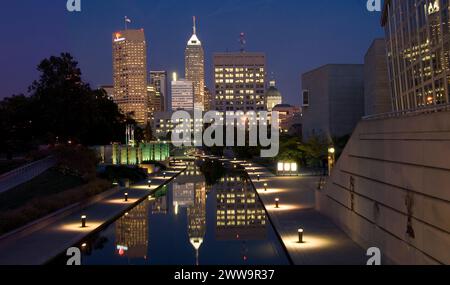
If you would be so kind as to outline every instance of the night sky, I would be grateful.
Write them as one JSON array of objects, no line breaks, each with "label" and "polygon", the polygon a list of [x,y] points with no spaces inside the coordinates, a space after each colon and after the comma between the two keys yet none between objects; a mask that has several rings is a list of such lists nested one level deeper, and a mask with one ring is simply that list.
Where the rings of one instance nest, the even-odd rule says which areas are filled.
[{"label": "night sky", "polygon": [[269,76],[275,78],[286,102],[299,105],[301,88],[300,75],[304,72],[328,63],[362,63],[364,55],[373,39],[384,35],[380,25],[380,12],[371,13],[366,10],[366,0],[176,0],[82,0],[82,13],[69,13],[66,9],[66,0],[2,0],[0,18],[2,37],[0,48],[0,98],[25,92],[32,81],[37,78],[36,66],[43,58],[66,51],[72,53],[79,62],[83,73],[83,78],[94,87],[112,83],[112,62],[111,33],[124,27],[123,19],[125,15],[134,20],[129,28],[144,28],[148,43],[149,69],[184,73],[184,49],[192,31],[192,15],[198,16],[198,33],[206,51],[206,63],[207,85],[212,88],[212,56],[214,52],[239,50],[239,32],[245,32],[247,36],[247,51],[265,52],[267,56]]}]

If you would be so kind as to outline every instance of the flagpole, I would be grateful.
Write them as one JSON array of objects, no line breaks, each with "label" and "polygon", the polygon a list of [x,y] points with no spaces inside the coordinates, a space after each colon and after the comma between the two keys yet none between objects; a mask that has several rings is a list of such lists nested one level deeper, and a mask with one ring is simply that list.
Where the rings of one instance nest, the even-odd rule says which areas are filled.
[{"label": "flagpole", "polygon": [[127,17],[126,15],[124,19],[125,25],[125,29],[126,31],[128,26],[127,23]]}]

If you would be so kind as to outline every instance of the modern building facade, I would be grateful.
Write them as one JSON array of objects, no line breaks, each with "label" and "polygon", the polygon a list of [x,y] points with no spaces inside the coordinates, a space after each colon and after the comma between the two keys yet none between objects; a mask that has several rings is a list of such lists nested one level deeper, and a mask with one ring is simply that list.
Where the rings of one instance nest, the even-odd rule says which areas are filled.
[{"label": "modern building facade", "polygon": [[278,89],[276,87],[276,83],[275,81],[271,81],[269,84],[269,87],[267,91],[265,96],[266,98],[266,105],[267,111],[271,112],[275,106],[282,104],[283,102],[282,96]]},{"label": "modern building facade", "polygon": [[185,52],[185,78],[193,83],[194,89],[194,97],[195,101],[194,103],[199,109],[204,110],[206,102],[205,97],[205,67],[204,52],[201,41],[198,39],[196,29],[196,19],[194,16],[193,34],[189,40],[186,47]]},{"label": "modern building facade", "polygon": [[369,116],[374,115],[392,112],[392,103],[389,84],[389,79],[386,58],[386,47],[384,39],[375,39],[371,45],[365,56],[364,67],[364,92],[365,112],[365,116]]},{"label": "modern building facade", "polygon": [[389,76],[392,93],[393,111],[417,109],[433,105],[445,104],[449,102],[450,90],[450,10],[449,0],[386,0],[381,23],[385,29]]},{"label": "modern building facade", "polygon": [[204,90],[205,96],[205,105],[204,103],[205,108],[204,111],[207,112],[213,110],[214,108],[213,96],[211,90],[207,87],[206,86]]},{"label": "modern building facade", "polygon": [[161,105],[160,110],[163,111],[168,111],[169,104],[168,101],[169,94],[168,89],[168,81],[167,72],[165,71],[150,71],[149,81],[149,85],[150,84],[156,87],[156,92],[159,92],[161,100]]},{"label": "modern building facade", "polygon": [[162,110],[163,102],[162,104],[163,99],[160,92],[158,90],[156,86],[150,83],[147,87],[147,91],[149,103],[149,117],[152,121],[156,112],[161,112]]},{"label": "modern building facade", "polygon": [[172,100],[172,111],[184,110],[185,111],[194,111],[194,86],[193,82],[185,79],[178,79],[174,75],[174,79],[171,84]]},{"label": "modern building facade", "polygon": [[302,75],[303,96],[302,117],[303,138],[307,139],[312,136],[321,136],[331,141],[333,137],[339,137],[351,134],[358,123],[364,114],[364,66],[360,64],[330,64],[318,68]]},{"label": "modern building facade", "polygon": [[223,112],[230,111],[262,111],[266,110],[265,90],[266,64],[266,58],[264,53],[259,53],[240,52],[236,53],[218,53],[214,54],[214,73],[215,87],[213,92],[214,96],[214,106],[215,110]]},{"label": "modern building facade", "polygon": [[132,116],[136,120],[138,124],[143,125],[147,124],[148,120],[148,106],[147,83],[147,47],[144,30],[125,30],[114,33],[112,38],[113,54],[113,70],[114,92],[114,100],[124,114]]}]

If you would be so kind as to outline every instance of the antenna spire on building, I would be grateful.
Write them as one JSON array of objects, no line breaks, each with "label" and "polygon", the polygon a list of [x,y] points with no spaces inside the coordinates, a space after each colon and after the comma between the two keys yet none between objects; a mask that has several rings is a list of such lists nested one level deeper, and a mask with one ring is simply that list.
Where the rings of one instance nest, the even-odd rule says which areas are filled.
[{"label": "antenna spire on building", "polygon": [[193,16],[193,34],[196,35],[196,16]]},{"label": "antenna spire on building", "polygon": [[245,33],[243,32],[241,33],[240,34],[240,43],[241,47],[240,51],[243,52],[245,51],[245,47],[246,43]]}]

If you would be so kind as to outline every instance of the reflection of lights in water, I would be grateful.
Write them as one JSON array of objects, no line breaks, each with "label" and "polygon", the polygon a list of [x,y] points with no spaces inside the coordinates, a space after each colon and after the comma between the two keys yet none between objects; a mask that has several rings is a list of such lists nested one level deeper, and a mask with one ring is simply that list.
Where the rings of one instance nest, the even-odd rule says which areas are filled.
[{"label": "reflection of lights in water", "polygon": [[118,253],[120,256],[124,256],[126,251],[128,251],[128,247],[120,245],[117,245],[117,249]]},{"label": "reflection of lights in water", "polygon": [[179,214],[179,205],[177,200],[175,203],[174,209],[175,213],[175,215],[177,215]]}]

